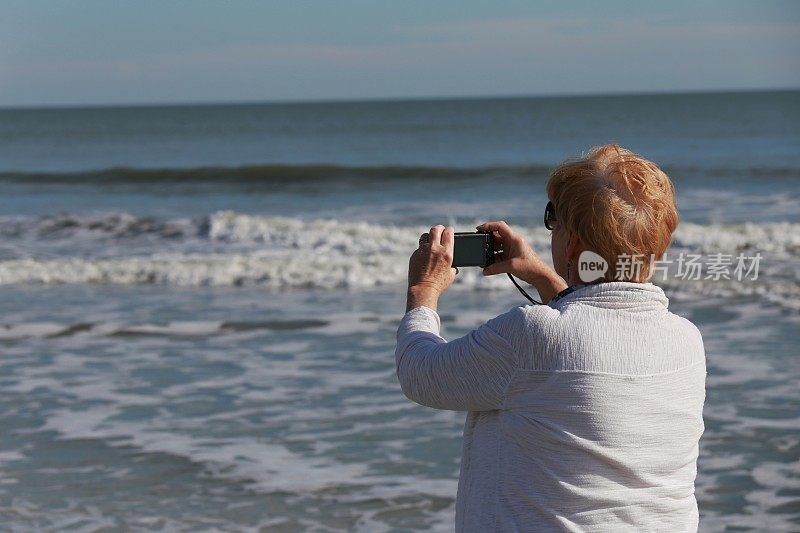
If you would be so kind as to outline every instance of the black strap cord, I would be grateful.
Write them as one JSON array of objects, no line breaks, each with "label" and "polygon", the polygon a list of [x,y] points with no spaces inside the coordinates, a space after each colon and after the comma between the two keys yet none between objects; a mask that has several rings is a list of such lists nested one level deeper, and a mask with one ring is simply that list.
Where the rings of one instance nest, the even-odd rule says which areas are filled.
[{"label": "black strap cord", "polygon": [[507,273],[508,277],[525,298],[535,305],[544,305],[543,303],[535,300],[527,294],[525,290],[519,285],[513,276],[509,273]]}]

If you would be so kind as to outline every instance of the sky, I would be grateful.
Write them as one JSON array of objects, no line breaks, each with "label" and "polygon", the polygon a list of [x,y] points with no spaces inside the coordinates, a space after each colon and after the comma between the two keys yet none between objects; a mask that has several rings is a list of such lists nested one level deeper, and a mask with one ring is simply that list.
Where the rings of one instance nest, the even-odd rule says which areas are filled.
[{"label": "sky", "polygon": [[193,0],[0,0],[0,107],[164,103],[286,101],[522,95],[545,95],[800,88],[800,1],[750,0],[643,2],[604,1],[352,0],[223,1]]}]

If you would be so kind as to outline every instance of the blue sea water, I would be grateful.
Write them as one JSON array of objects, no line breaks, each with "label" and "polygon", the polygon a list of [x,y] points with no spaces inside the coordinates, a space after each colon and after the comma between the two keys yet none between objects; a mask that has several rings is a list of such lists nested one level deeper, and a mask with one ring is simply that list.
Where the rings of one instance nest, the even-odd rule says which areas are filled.
[{"label": "blue sea water", "polygon": [[[541,224],[547,174],[551,167],[600,143],[617,142],[654,160],[668,172],[676,185],[681,221],[667,258],[684,254],[761,256],[757,279],[681,279],[674,270],[656,282],[668,292],[671,310],[696,322],[706,342],[709,378],[697,487],[702,531],[800,529],[800,303],[800,91],[773,92],[373,102],[0,110],[0,419],[0,521],[8,530],[189,530],[340,531],[451,530],[464,414],[422,408],[405,400],[394,375],[394,331],[404,308],[406,265],[420,232],[443,221],[465,231],[488,219],[504,219],[523,232],[549,261],[549,233]],[[445,337],[452,338],[522,301],[506,278],[485,279],[467,268],[440,302]]]}]

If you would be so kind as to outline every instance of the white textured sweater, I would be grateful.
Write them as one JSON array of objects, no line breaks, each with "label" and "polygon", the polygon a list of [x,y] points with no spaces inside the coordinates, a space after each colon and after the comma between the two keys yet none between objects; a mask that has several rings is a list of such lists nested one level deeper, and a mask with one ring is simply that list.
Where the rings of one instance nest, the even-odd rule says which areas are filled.
[{"label": "white textured sweater", "polygon": [[461,338],[448,342],[441,337],[439,315],[427,306],[409,310],[399,325],[396,354],[397,373],[404,395],[420,404],[439,409],[467,411],[456,507],[456,531],[505,531],[697,531],[698,511],[694,491],[699,440],[704,430],[702,414],[705,395],[705,355],[701,334],[691,322],[668,311],[668,300],[660,288],[650,283],[611,282],[581,287],[549,305],[518,307],[491,320]]}]

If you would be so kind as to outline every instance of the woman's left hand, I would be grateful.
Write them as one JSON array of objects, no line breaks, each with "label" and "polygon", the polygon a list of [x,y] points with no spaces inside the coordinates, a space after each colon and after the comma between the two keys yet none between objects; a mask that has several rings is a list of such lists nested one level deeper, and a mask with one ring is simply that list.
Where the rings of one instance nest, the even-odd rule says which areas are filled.
[{"label": "woman's left hand", "polygon": [[440,295],[454,282],[456,270],[452,266],[454,247],[454,227],[438,225],[431,228],[429,233],[421,236],[419,247],[410,257],[408,280],[410,289],[422,289],[435,291],[436,295]]}]

